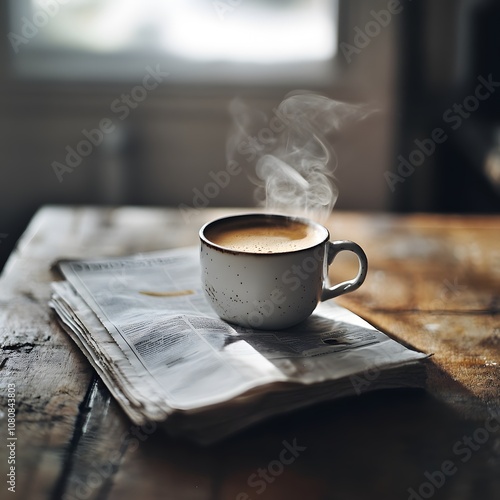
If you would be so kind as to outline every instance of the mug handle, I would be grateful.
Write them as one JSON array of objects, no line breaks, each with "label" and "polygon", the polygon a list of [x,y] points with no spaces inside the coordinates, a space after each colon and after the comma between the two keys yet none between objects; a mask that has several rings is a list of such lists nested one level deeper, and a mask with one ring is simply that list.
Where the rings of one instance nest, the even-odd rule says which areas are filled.
[{"label": "mug handle", "polygon": [[327,263],[329,267],[337,255],[342,251],[348,251],[352,252],[357,256],[359,263],[359,268],[357,276],[352,279],[322,290],[321,301],[327,300],[356,290],[362,285],[366,277],[368,267],[368,263],[366,255],[362,248],[357,244],[351,241],[345,240],[340,240],[338,241],[329,241],[327,244]]}]

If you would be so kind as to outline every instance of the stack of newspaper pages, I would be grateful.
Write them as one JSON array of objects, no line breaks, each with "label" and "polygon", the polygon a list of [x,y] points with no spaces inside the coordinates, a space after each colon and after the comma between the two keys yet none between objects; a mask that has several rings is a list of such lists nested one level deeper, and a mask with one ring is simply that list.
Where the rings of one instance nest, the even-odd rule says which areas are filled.
[{"label": "stack of newspaper pages", "polygon": [[128,416],[137,426],[149,421],[161,422],[168,432],[204,444],[212,443],[265,418],[323,401],[376,389],[404,387],[422,387],[425,383],[425,354],[410,350],[388,337],[351,312],[331,301],[321,304],[310,318],[296,327],[280,331],[249,330],[228,324],[217,317],[206,300],[202,289],[198,248],[186,248],[151,254],[141,254],[128,257],[58,262],[57,266],[66,281],[54,282],[51,304],[66,331],[83,352]]}]

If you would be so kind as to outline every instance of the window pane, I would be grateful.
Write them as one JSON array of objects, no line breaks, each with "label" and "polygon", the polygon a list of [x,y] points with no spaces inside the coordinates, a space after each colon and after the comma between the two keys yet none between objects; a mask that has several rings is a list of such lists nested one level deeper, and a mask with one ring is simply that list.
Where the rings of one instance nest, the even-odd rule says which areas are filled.
[{"label": "window pane", "polygon": [[[204,61],[224,61],[270,63],[298,61],[323,60],[332,58],[336,50],[336,21],[332,0],[224,0],[220,1],[198,0],[167,1],[151,0],[87,0],[74,0],[60,6],[59,10],[39,35],[39,42],[47,47],[103,52],[119,52],[149,49],[160,50],[180,58]],[[32,13],[43,10],[47,0],[31,0]]]},{"label": "window pane", "polygon": [[205,83],[322,83],[332,81],[332,60],[337,51],[337,0],[140,0],[19,0],[11,0],[11,32],[22,34],[28,21],[37,26],[35,35],[18,44],[15,51],[18,56],[11,61],[18,75],[31,78],[94,80],[136,78],[143,72],[146,65],[161,63],[172,75],[171,81]]}]

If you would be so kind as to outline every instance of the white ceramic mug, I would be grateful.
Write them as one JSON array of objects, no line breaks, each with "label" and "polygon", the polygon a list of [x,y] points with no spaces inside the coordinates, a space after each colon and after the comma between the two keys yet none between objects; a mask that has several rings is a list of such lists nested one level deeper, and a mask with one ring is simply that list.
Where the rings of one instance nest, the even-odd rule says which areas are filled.
[{"label": "white ceramic mug", "polygon": [[[299,323],[311,314],[319,302],[356,290],[365,280],[368,265],[366,255],[360,246],[351,241],[330,241],[329,231],[323,226],[307,219],[259,213],[230,216],[207,223],[200,229],[202,282],[206,295],[213,308],[222,319],[245,327],[264,329],[283,329]],[[331,287],[325,285],[328,267],[340,251],[351,251],[359,258],[359,269],[356,277]],[[243,240],[248,235],[251,241]],[[267,247],[268,234],[271,238]]]}]

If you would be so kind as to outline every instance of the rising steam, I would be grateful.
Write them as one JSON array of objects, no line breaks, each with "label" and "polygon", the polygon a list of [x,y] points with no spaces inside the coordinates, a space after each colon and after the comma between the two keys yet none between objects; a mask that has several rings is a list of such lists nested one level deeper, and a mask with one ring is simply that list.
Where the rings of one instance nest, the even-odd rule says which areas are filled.
[{"label": "rising steam", "polygon": [[256,200],[270,211],[298,215],[302,215],[321,220],[328,216],[337,200],[338,190],[334,182],[334,172],[337,167],[337,157],[331,145],[334,134],[344,126],[367,117],[373,110],[364,105],[359,105],[336,101],[320,95],[296,91],[289,94],[274,111],[271,119],[262,112],[251,109],[238,99],[232,102],[230,108],[234,125],[227,144],[227,152],[228,160],[235,160],[235,156],[242,156],[255,170],[255,175],[251,177],[256,186]]}]

